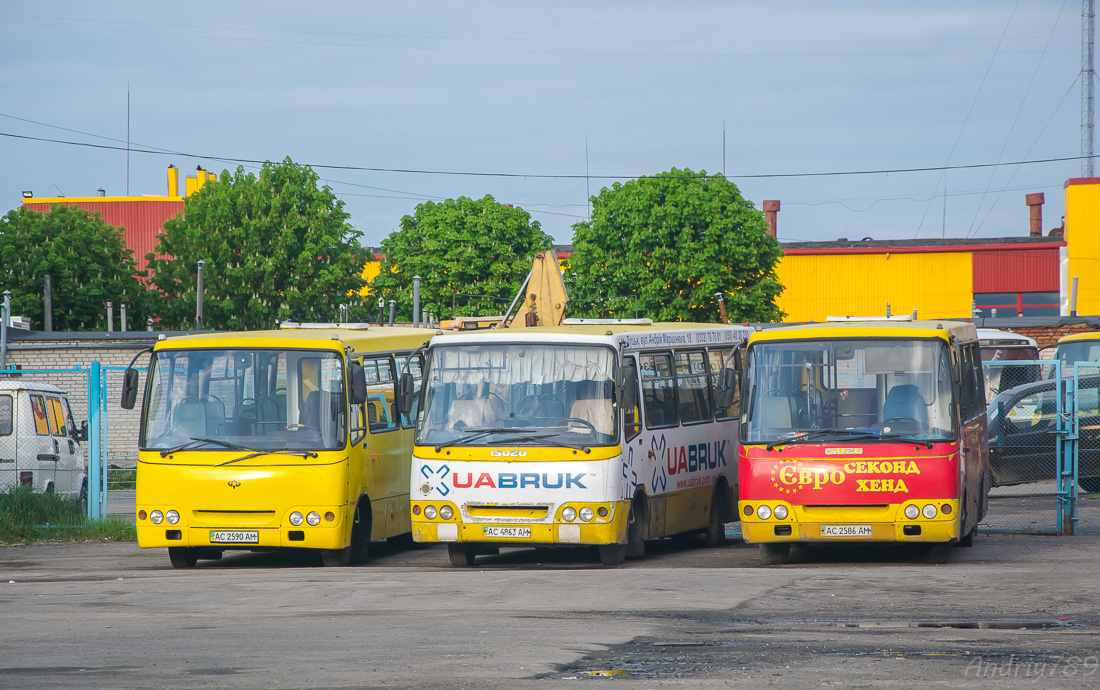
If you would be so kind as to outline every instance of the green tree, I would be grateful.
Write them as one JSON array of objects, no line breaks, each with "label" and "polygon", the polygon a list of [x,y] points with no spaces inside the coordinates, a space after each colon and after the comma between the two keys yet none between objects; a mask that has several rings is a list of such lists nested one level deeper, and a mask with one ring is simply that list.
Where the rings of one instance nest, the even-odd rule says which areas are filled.
[{"label": "green tree", "polygon": [[416,207],[413,215],[401,218],[400,228],[383,240],[381,247],[384,258],[371,287],[371,296],[396,301],[397,314],[411,315],[413,276],[421,277],[420,305],[442,317],[451,315],[453,303],[457,315],[482,315],[503,313],[530,270],[534,254],[552,246],[552,239],[526,211],[499,203],[488,195],[478,201],[463,197],[438,203],[427,202]]},{"label": "green tree", "polygon": [[56,330],[106,330],[106,301],[112,301],[117,312],[127,302],[129,323],[143,323],[146,315],[147,290],[143,284],[131,250],[126,247],[121,228],[107,225],[99,214],[65,204],[55,204],[48,213],[21,208],[11,211],[0,219],[0,263],[5,268],[0,273],[0,291],[12,291],[12,314],[30,317],[34,329],[44,329],[44,276],[51,276],[52,327]]},{"label": "green tree", "polygon": [[319,188],[317,173],[286,158],[282,163],[265,163],[258,177],[239,166],[234,175],[226,172],[186,198],[184,212],[166,223],[155,252],[164,258],[148,255],[154,284],[161,294],[157,311],[166,327],[193,328],[196,302],[197,261],[205,261],[203,312],[205,329],[245,330],[273,328],[276,320],[335,321],[340,303],[360,304],[360,296],[348,294],[361,288],[364,254],[358,240],[361,234],[348,223],[349,215],[327,185]]},{"label": "green tree", "polygon": [[575,316],[630,318],[635,315],[635,296],[639,315],[663,321],[715,322],[721,318],[715,294],[722,292],[731,321],[773,321],[782,317],[775,300],[782,290],[774,269],[782,253],[778,240],[766,234],[763,215],[742,197],[736,185],[721,176],[674,169],[603,189],[592,201],[591,220],[574,225],[574,250],[566,276],[571,301],[570,313]]}]

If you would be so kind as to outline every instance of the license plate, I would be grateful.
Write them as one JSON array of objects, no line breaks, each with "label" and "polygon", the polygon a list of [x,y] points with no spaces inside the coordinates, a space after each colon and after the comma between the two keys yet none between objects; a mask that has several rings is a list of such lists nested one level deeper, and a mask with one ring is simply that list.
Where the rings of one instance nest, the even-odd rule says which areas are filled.
[{"label": "license plate", "polygon": [[820,532],[822,537],[867,537],[872,536],[872,529],[870,525],[821,525]]},{"label": "license plate", "polygon": [[258,531],[210,531],[210,543],[245,543],[258,544],[259,540],[259,535]]},{"label": "license plate", "polygon": [[483,536],[494,538],[531,538],[531,528],[527,527],[511,527],[483,526]]}]

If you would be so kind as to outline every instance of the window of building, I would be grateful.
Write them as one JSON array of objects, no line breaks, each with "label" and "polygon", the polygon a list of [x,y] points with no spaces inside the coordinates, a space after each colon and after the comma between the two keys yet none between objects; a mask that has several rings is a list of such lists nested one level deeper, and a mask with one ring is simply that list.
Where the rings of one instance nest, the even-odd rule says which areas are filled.
[{"label": "window of building", "polygon": [[998,317],[1025,316],[1060,316],[1060,296],[1058,292],[1020,292],[998,293],[974,293],[975,307],[981,311],[983,316],[992,316],[992,310],[996,308]]}]

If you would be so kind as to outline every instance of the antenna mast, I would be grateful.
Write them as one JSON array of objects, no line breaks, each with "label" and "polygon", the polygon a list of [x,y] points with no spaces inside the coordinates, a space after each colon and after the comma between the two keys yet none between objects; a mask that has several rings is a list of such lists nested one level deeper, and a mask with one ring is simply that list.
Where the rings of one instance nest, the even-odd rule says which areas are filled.
[{"label": "antenna mast", "polygon": [[1093,132],[1094,110],[1094,0],[1082,0],[1082,58],[1081,81],[1082,94],[1081,99],[1081,137],[1082,177],[1093,177]]}]

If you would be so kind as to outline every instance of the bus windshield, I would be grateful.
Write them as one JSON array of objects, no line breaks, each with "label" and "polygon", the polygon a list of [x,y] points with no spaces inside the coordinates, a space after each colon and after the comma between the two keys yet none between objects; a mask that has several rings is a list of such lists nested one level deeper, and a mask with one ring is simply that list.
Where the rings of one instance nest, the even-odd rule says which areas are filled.
[{"label": "bus windshield", "polygon": [[615,352],[609,347],[566,344],[495,344],[435,346],[430,354],[422,420],[416,441],[422,444],[447,444],[493,445],[517,443],[541,445],[606,445],[617,441],[618,433],[612,398],[612,387]]},{"label": "bus windshield", "polygon": [[[1061,343],[1057,347],[1057,357],[1063,364],[1063,375],[1072,375],[1072,365],[1077,362],[1095,362],[1100,361],[1100,340],[1079,340]],[[1068,368],[1069,373],[1065,374]]]},{"label": "bus windshield", "polygon": [[188,450],[223,450],[236,447],[256,451],[279,450],[328,450],[344,448],[347,438],[342,358],[333,351],[254,349],[173,350],[156,351],[151,364],[149,388],[140,438],[141,448],[156,450],[176,449],[186,444]]},{"label": "bus windshield", "polygon": [[953,440],[956,436],[950,356],[944,342],[937,340],[836,339],[832,340],[767,342],[754,344],[748,351],[741,431],[743,443],[787,443],[797,439],[820,442],[911,439],[925,441]]}]

